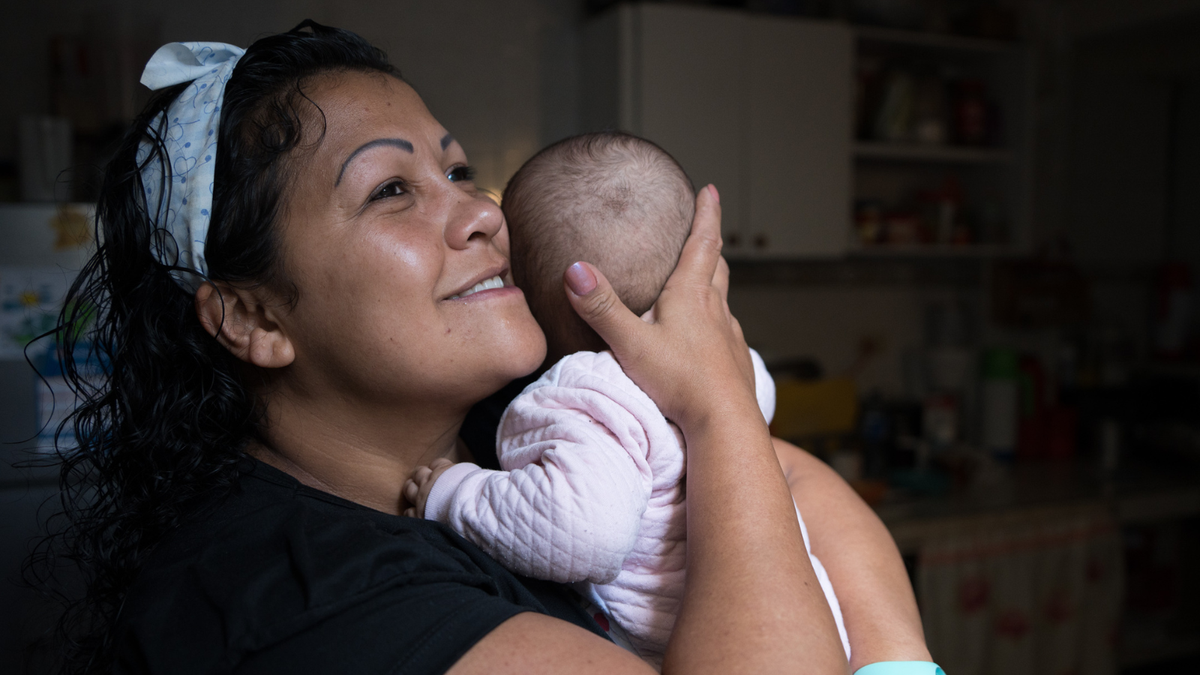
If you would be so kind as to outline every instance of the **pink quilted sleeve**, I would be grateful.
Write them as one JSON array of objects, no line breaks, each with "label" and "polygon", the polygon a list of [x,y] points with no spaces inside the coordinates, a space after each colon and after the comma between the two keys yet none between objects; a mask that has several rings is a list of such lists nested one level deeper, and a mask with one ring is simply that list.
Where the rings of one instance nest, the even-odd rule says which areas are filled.
[{"label": "pink quilted sleeve", "polygon": [[468,466],[439,480],[430,496],[426,517],[444,522],[516,573],[563,583],[585,581],[604,584],[613,580],[636,542],[640,521],[652,492],[654,470],[649,459],[654,444],[666,441],[662,434],[674,435],[650,399],[627,378],[609,354],[580,353],[567,357],[530,386],[507,409],[498,428],[499,457],[504,471],[490,471]]}]

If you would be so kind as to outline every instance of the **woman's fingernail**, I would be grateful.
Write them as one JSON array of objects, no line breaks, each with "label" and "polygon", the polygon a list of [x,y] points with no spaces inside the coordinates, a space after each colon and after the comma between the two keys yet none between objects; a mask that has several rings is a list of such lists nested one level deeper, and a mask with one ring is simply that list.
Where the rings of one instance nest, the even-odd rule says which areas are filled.
[{"label": "woman's fingernail", "polygon": [[595,289],[597,282],[596,278],[590,270],[580,262],[576,262],[567,269],[566,274],[566,280],[570,288],[576,295],[585,296]]},{"label": "woman's fingernail", "polygon": [[720,196],[718,191],[715,185],[709,183],[709,187],[711,190],[712,194],[716,200],[719,205],[720,202]]}]

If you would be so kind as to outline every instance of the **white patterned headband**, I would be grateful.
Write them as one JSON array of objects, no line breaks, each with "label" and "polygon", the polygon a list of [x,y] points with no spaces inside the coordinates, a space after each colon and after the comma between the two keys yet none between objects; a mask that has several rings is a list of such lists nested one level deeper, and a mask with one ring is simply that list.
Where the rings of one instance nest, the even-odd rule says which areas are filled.
[{"label": "white patterned headband", "polygon": [[141,78],[141,84],[155,90],[187,82],[192,82],[151,124],[151,129],[158,130],[164,155],[155,161],[147,161],[154,149],[152,142],[142,140],[137,154],[148,211],[155,229],[151,245],[153,254],[159,262],[173,268],[172,277],[184,288],[194,292],[207,277],[207,265],[204,252],[211,214],[218,128],[225,86],[245,50],[228,44],[211,42],[186,42],[165,44],[149,59]]}]

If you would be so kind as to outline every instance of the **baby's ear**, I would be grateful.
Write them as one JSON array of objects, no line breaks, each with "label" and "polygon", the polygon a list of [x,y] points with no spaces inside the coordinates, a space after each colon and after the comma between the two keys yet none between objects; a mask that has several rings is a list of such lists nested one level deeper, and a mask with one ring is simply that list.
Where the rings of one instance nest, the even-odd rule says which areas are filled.
[{"label": "baby's ear", "polygon": [[206,282],[196,291],[195,304],[197,315],[202,326],[236,357],[245,362],[264,368],[279,368],[292,364],[295,356],[294,347],[278,319],[278,304],[272,304],[264,289],[246,289],[219,282]]}]

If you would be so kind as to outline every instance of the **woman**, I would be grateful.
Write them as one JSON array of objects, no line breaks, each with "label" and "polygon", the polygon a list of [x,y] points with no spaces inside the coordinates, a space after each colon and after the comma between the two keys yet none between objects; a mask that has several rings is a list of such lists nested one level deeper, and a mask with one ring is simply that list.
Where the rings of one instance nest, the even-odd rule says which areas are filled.
[{"label": "woman", "polygon": [[[146,76],[161,85],[181,62],[195,72],[159,93],[132,128],[109,168],[98,209],[103,245],[71,293],[62,336],[69,344],[92,304],[100,309],[92,341],[107,375],[88,395],[74,422],[81,450],[65,457],[63,475],[71,524],[64,542],[85,573],[87,594],[65,623],[78,634],[70,670],[133,672],[645,672],[644,663],[608,642],[562,587],[518,578],[436,523],[403,517],[402,484],[412,468],[439,457],[468,458],[458,433],[471,406],[540,364],[545,340],[508,276],[507,235],[499,208],[474,188],[464,152],[378,52],[352,34],[305,22],[298,30],[258,41],[246,52],[217,45],[168,46],[178,61]],[[582,316],[612,345],[623,366],[685,432],[689,455],[689,579],[663,672],[843,672],[847,666],[803,547],[775,449],[757,411],[746,346],[724,303],[717,196],[711,187],[700,194],[695,230],[659,305],[659,323],[644,325],[620,305],[603,277],[583,263],[567,271],[564,290]],[[471,294],[478,283],[497,277],[506,285]],[[715,364],[701,374],[684,366],[698,361]]]}]

